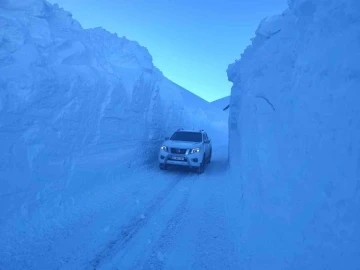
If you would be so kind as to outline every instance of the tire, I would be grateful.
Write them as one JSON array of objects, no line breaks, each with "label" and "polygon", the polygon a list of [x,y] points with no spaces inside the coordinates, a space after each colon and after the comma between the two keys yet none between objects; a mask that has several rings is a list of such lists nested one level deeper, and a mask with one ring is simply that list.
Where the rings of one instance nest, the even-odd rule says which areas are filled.
[{"label": "tire", "polygon": [[211,149],[209,157],[207,161],[207,164],[210,164],[211,162],[212,155],[212,151]]},{"label": "tire", "polygon": [[205,165],[206,159],[205,161],[205,156],[204,154],[202,162],[198,168],[197,169],[197,173],[200,174],[204,173],[205,169]]},{"label": "tire", "polygon": [[159,168],[162,170],[166,170],[167,168],[165,164],[159,164]]}]

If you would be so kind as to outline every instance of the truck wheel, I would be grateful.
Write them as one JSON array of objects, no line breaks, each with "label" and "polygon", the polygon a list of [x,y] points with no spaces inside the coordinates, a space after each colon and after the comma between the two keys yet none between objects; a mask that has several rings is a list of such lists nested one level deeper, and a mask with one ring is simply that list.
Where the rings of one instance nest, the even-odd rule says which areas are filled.
[{"label": "truck wheel", "polygon": [[167,168],[165,164],[159,164],[159,168],[162,170],[166,170]]},{"label": "truck wheel", "polygon": [[212,151],[211,149],[210,153],[207,163],[210,164],[211,162],[212,155]]},{"label": "truck wheel", "polygon": [[205,155],[204,155],[201,163],[198,169],[197,170],[198,174],[202,174],[205,170],[205,161],[206,163]]}]

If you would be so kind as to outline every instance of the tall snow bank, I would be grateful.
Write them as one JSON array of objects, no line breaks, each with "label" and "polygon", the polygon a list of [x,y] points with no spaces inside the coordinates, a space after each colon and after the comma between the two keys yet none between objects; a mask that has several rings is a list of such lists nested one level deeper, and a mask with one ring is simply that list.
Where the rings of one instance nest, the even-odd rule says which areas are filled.
[{"label": "tall snow bank", "polygon": [[241,254],[245,269],[360,269],[360,92],[360,2],[356,0],[289,0],[289,7],[283,14],[262,20],[251,44],[242,55],[240,60],[228,67],[228,78],[233,84],[231,97],[229,125],[230,161],[235,184],[242,185],[241,219],[244,227],[240,228]]},{"label": "tall snow bank", "polygon": [[[84,30],[69,12],[41,0],[28,0],[24,1],[2,0],[0,4],[0,223],[0,239],[7,244],[12,241],[8,229],[21,231],[21,227],[27,230],[35,213],[41,209],[37,224],[47,224],[51,219],[48,210],[55,216],[63,212],[62,207],[84,190],[105,183],[110,175],[122,168],[130,168],[136,163],[156,161],[155,156],[164,137],[179,127],[187,127],[202,128],[205,123],[210,126],[211,115],[194,115],[194,110],[208,110],[202,105],[203,100],[170,82],[152,63],[152,58],[147,49],[134,42],[110,33],[100,28]],[[226,121],[225,115],[221,121]]]}]

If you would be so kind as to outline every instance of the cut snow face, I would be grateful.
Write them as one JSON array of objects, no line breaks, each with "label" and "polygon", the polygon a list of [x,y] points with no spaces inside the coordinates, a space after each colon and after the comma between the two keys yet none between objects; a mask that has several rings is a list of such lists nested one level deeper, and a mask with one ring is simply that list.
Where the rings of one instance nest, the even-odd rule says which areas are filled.
[{"label": "cut snow face", "polygon": [[360,228],[360,93],[360,38],[360,1],[299,1],[289,1],[290,7],[283,14],[266,19],[260,25],[251,44],[245,51],[240,60],[228,67],[228,79],[233,82],[231,97],[229,127],[230,135],[230,161],[233,173],[239,177],[243,190],[243,227],[239,233],[244,251],[243,264],[246,269],[276,269],[360,269],[360,231],[354,228]]},{"label": "cut snow face", "polygon": [[24,226],[37,212],[39,224],[46,223],[48,207],[60,208],[72,198],[76,198],[80,193],[109,181],[114,172],[133,169],[135,165],[156,161],[156,156],[163,138],[179,128],[208,129],[210,135],[219,129],[225,136],[227,132],[227,116],[212,113],[211,105],[165,78],[152,62],[152,58],[147,49],[134,42],[110,33],[100,28],[84,30],[69,12],[41,0],[15,1],[0,1],[0,193],[0,221],[1,235],[7,234],[6,229]]}]

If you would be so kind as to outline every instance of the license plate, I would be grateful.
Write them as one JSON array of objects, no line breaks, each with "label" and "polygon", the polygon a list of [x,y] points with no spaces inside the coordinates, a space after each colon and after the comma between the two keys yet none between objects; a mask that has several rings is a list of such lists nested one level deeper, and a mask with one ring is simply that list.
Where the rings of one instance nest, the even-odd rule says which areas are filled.
[{"label": "license plate", "polygon": [[172,159],[175,160],[183,161],[184,159],[184,157],[179,157],[173,156]]}]

